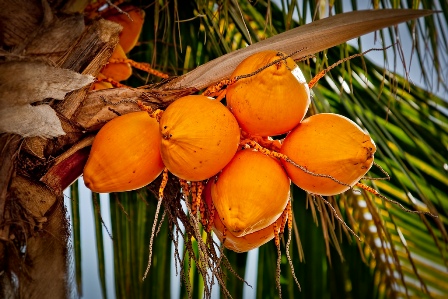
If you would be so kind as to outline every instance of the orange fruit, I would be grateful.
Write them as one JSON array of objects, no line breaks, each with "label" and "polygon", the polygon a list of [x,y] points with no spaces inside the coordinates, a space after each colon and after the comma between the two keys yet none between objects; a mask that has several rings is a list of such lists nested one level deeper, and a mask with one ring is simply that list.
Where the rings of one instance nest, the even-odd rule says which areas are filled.
[{"label": "orange fruit", "polygon": [[[228,249],[232,250],[239,253],[248,251],[259,247],[268,242],[274,238],[274,223],[269,226],[265,228],[255,232],[246,235],[241,237],[237,237],[227,230],[226,231],[226,239],[223,245]],[[225,227],[220,218],[219,214],[215,210],[214,218],[212,219],[213,223],[213,231],[222,243],[223,239],[223,234]],[[208,210],[211,210],[212,204],[211,187],[213,179],[208,181],[208,182],[204,190],[204,196]]]},{"label": "orange fruit", "polygon": [[[104,81],[97,81],[99,82],[94,82],[91,87],[91,90],[101,90],[106,89],[113,88],[113,86],[111,83]],[[99,79],[108,79],[103,74],[99,73],[97,77]]]},{"label": "orange fruit", "polygon": [[289,196],[290,181],[284,169],[278,161],[257,151],[247,149],[238,152],[227,166],[222,171],[219,175],[217,181],[213,180],[211,189],[213,201],[220,218],[223,223],[233,235],[240,237],[265,228],[273,223],[281,215],[287,204]]},{"label": "orange fruit", "polygon": [[[272,240],[275,236],[274,231],[274,223],[267,227],[258,231],[253,232],[245,235],[241,237],[237,237],[227,230],[226,233],[226,239],[223,245],[228,249],[229,249],[238,253],[246,252],[259,247]],[[214,222],[213,231],[218,238],[222,243],[223,237],[224,225],[219,218],[220,217],[218,213],[216,213]],[[279,227],[279,220],[281,223],[281,216],[276,220]]]},{"label": "orange fruit", "polygon": [[[132,70],[131,66],[127,63],[110,63],[105,65],[101,71],[101,74],[105,76],[106,78],[110,78],[116,81],[123,81],[128,79],[132,74]],[[127,59],[126,55],[121,46],[118,43],[110,59]]]},{"label": "orange fruit", "polygon": [[[229,108],[235,116],[243,130],[251,135],[268,136],[283,134],[293,129],[302,120],[306,113],[310,102],[310,95],[309,88],[301,71],[295,62],[291,58],[287,58],[265,69],[254,75],[239,80],[227,88],[226,96],[227,104]],[[236,78],[237,76],[249,74],[270,63],[283,57],[283,53],[276,51],[262,51],[251,56],[242,61],[234,71],[230,78]]]},{"label": "orange fruit", "polygon": [[181,98],[170,104],[161,117],[159,126],[162,137],[161,154],[164,163],[170,172],[182,179],[189,181],[199,181],[204,180],[218,173],[232,158],[236,152],[240,141],[240,130],[237,122],[233,115],[222,103],[201,95],[192,95]]},{"label": "orange fruit", "polygon": [[84,169],[83,175],[86,186],[93,191],[102,193],[119,192],[137,189],[142,187],[152,182],[162,171],[164,167],[160,154],[160,138],[157,121],[149,116],[146,112],[135,112],[120,116],[112,120],[103,126],[94,139],[89,157]]},{"label": "orange fruit", "polygon": [[363,177],[372,166],[376,149],[375,145],[369,134],[363,131],[356,123],[341,115],[329,113],[320,113],[307,118],[300,123],[294,130],[289,133],[283,142],[280,152],[286,155],[294,162],[304,167],[309,171],[318,174],[329,175],[347,185],[340,184],[329,178],[316,177],[303,171],[289,163],[282,161],[287,172],[292,181],[299,187],[311,193],[323,195],[335,195],[346,191]]},{"label": "orange fruit", "polygon": [[128,14],[117,12],[115,9],[111,10],[112,14],[105,15],[105,19],[115,22],[121,25],[123,28],[119,36],[120,40],[119,42],[125,53],[127,53],[137,44],[142,28],[145,16],[145,11],[137,7],[130,5],[121,5],[120,9]]}]

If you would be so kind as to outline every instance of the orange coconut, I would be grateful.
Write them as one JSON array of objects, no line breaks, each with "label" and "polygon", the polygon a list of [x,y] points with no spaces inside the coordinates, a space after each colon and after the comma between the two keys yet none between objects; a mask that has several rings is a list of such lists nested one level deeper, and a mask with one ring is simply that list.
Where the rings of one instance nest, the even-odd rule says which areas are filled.
[{"label": "orange coconut", "polygon": [[265,228],[273,223],[281,214],[287,205],[289,194],[290,181],[284,169],[278,161],[257,151],[247,149],[238,152],[232,160],[223,170],[219,175],[217,182],[213,181],[212,188],[212,194],[213,202],[219,215],[221,220],[231,233],[238,237],[240,237]]},{"label": "orange coconut", "polygon": [[[302,120],[306,113],[310,102],[310,95],[309,88],[301,71],[295,62],[291,58],[287,58],[265,69],[254,75],[239,80],[227,88],[226,100],[229,108],[235,116],[243,130],[253,135],[266,136],[271,136],[285,133],[293,129]],[[286,54],[276,51],[264,51],[255,54],[247,58],[240,63],[231,76],[232,78],[236,78],[237,76],[249,74],[276,60],[282,58]]]},{"label": "orange coconut", "polygon": [[[275,224],[273,223],[267,227],[258,231],[253,232],[245,235],[241,237],[237,237],[227,230],[226,231],[226,239],[223,245],[228,249],[229,249],[238,253],[246,252],[259,247],[272,240],[275,236],[274,232],[274,228]],[[219,218],[220,217],[218,213],[215,213],[215,218],[214,222],[213,231],[221,242],[223,241],[223,233],[225,227],[223,223]],[[280,224],[281,220],[281,216],[276,220],[277,224],[277,228]]]},{"label": "orange coconut", "polygon": [[365,132],[355,123],[344,116],[328,113],[314,115],[302,121],[285,139],[280,152],[286,155],[297,164],[301,165],[311,172],[318,174],[330,175],[345,185],[328,178],[317,177],[306,173],[287,162],[282,161],[291,180],[299,187],[311,193],[323,195],[335,195],[346,191],[363,177],[372,166],[376,149],[375,145],[369,134]]},{"label": "orange coconut", "polygon": [[219,172],[233,157],[238,147],[240,139],[240,130],[237,122],[233,115],[222,103],[201,95],[192,95],[178,99],[169,106],[163,114],[160,120],[160,132],[162,136],[161,153],[163,161],[170,172],[182,179],[190,181],[199,181],[204,180]]},{"label": "orange coconut", "polygon": [[[132,70],[131,66],[127,63],[118,63],[110,62],[104,66],[101,72],[106,78],[110,78],[116,81],[123,81],[128,79],[132,74]],[[117,45],[110,59],[127,59],[126,55],[119,43]]]},{"label": "orange coconut", "polygon": [[[91,87],[91,90],[100,90],[113,88],[113,85],[110,83],[106,81],[96,81],[98,82],[94,82]],[[103,74],[99,73],[97,76],[97,79],[108,79]]]},{"label": "orange coconut", "polygon": [[145,11],[137,7],[130,5],[123,5],[119,8],[126,13],[119,12],[112,10],[113,14],[106,15],[104,16],[107,20],[115,22],[121,25],[123,28],[119,36],[119,42],[123,49],[126,54],[135,46],[138,41],[142,28],[145,16]]},{"label": "orange coconut", "polygon": [[160,137],[158,129],[158,123],[155,119],[150,117],[146,112],[134,112],[115,118],[102,127],[94,139],[89,157],[84,169],[84,181],[87,187],[93,191],[102,193],[127,191],[137,189],[151,183],[160,174],[164,167],[160,154]]},{"label": "orange coconut", "polygon": [[[268,242],[274,238],[274,223],[269,226],[265,228],[255,232],[246,235],[241,237],[237,237],[227,230],[226,231],[226,239],[223,245],[228,249],[232,250],[239,253],[248,251],[259,247]],[[220,218],[219,214],[215,211],[213,222],[213,231],[222,243],[223,240],[223,234],[225,227]],[[212,201],[211,190],[212,180],[209,180],[204,190],[204,197],[209,211],[212,207]],[[279,222],[280,217],[276,222],[280,225]]]}]

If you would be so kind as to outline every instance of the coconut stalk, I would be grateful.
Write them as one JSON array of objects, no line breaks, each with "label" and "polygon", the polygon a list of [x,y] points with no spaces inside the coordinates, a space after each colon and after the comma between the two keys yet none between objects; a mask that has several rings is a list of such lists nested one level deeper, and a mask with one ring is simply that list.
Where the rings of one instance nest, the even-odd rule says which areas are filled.
[{"label": "coconut stalk", "polygon": [[[229,76],[238,63],[254,52],[269,49],[279,50],[288,53],[300,50],[294,57],[305,57],[364,34],[383,28],[431,14],[429,10],[373,10],[341,14],[308,24],[211,61],[182,76],[168,79],[157,84],[135,88],[125,88],[88,92],[89,84],[76,88],[61,99],[50,96],[35,101],[54,112],[65,135],[49,138],[41,137],[57,135],[59,131],[44,127],[44,133],[32,131],[39,127],[36,122],[20,128],[22,136],[8,130],[1,134],[0,203],[0,266],[3,297],[42,297],[65,298],[75,291],[73,273],[68,272],[67,263],[70,259],[67,249],[68,231],[62,193],[81,173],[89,153],[89,147],[97,130],[108,121],[119,115],[139,110],[134,101],[140,100],[147,106],[163,109],[181,96],[192,94]],[[22,64],[36,80],[34,85],[26,87],[28,80],[20,80],[21,73],[8,74],[1,79],[3,84],[9,84],[11,91],[24,90],[22,97],[32,96],[34,91],[49,83],[50,78],[58,78],[58,69],[68,69],[74,72],[95,77],[107,62],[118,42],[119,25],[99,19],[86,22],[78,12],[82,12],[86,3],[75,8],[73,1],[65,5],[56,1],[19,1],[5,0],[0,6],[0,17],[3,33],[2,37],[1,66],[11,63]],[[55,70],[54,77],[32,72],[36,63],[50,66]],[[12,111],[13,99],[2,95],[1,112]],[[76,81],[73,73],[66,81]],[[18,288],[13,282],[16,278],[19,282]],[[15,85],[19,81],[26,86]]]}]

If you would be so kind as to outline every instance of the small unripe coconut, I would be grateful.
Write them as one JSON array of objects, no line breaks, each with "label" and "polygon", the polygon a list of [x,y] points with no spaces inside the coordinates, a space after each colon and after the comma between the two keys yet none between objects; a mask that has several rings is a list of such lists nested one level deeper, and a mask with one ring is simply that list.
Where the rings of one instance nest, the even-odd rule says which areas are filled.
[{"label": "small unripe coconut", "polygon": [[119,36],[119,43],[122,47],[125,53],[128,53],[137,43],[143,26],[145,15],[145,11],[137,7],[130,5],[123,5],[119,8],[126,13],[115,10],[116,9],[111,10],[112,13],[107,14],[103,17],[110,21],[120,24],[123,28]]},{"label": "small unripe coconut", "polygon": [[189,181],[201,181],[213,176],[226,166],[236,152],[240,141],[240,131],[237,121],[230,111],[222,103],[201,95],[192,95],[178,99],[169,106],[161,117],[159,126],[162,137],[161,152],[163,162],[171,173],[182,179]]},{"label": "small unripe coconut", "polygon": [[[128,79],[132,74],[132,70],[131,66],[127,63],[118,63],[110,62],[104,66],[101,72],[106,78],[110,78],[116,81],[123,81]],[[117,45],[110,59],[127,59],[126,55],[119,43]]]},{"label": "small unripe coconut", "polygon": [[[110,83],[106,81],[96,81],[98,82],[94,82],[91,87],[91,90],[100,90],[113,88],[113,85]],[[97,79],[103,80],[108,78],[101,73],[100,72],[97,76]]]},{"label": "small unripe coconut", "polygon": [[353,186],[366,174],[373,164],[376,147],[369,134],[363,131],[356,123],[341,115],[329,113],[320,113],[305,119],[292,131],[286,136],[280,151],[296,163],[304,167],[309,171],[316,174],[329,175],[340,182],[335,181],[330,178],[318,177],[303,171],[290,163],[282,161],[287,172],[292,181],[299,187],[311,193],[328,196],[341,193]]},{"label": "small unripe coconut", "polygon": [[211,192],[214,204],[222,222],[234,236],[240,237],[265,228],[273,223],[281,215],[287,204],[289,196],[290,181],[284,169],[278,161],[257,151],[246,149],[238,152],[232,160],[222,171],[219,175],[217,182],[213,181]]},{"label": "small unripe coconut", "polygon": [[164,167],[160,154],[160,138],[157,121],[149,116],[146,112],[135,112],[120,116],[112,120],[102,127],[95,138],[92,147],[88,160],[85,166],[83,175],[86,186],[93,191],[103,193],[128,191],[140,188],[152,182],[162,171]]},{"label": "small unripe coconut", "polygon": [[[290,57],[272,65],[256,74],[240,79],[235,83],[228,87],[226,95],[227,104],[238,121],[242,129],[252,135],[267,136],[279,135],[287,132],[291,130],[302,120],[306,113],[310,103],[310,91],[305,79],[301,71],[295,62]],[[250,74],[274,61],[275,61],[287,55],[277,51],[262,51],[251,56],[242,61],[234,71],[231,76],[232,80],[238,76]]]}]

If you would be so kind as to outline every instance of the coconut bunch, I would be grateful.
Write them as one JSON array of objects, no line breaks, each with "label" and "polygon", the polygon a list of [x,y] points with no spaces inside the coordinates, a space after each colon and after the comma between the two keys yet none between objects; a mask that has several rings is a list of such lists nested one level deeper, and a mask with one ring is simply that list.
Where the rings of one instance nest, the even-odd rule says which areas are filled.
[{"label": "coconut bunch", "polygon": [[[91,153],[84,170],[84,180],[87,187],[96,192],[116,192],[136,189],[151,183],[165,168],[179,178],[185,199],[191,199],[192,214],[200,219],[206,231],[213,230],[226,247],[237,252],[244,252],[260,246],[273,239],[279,244],[279,236],[287,226],[292,227],[290,192],[291,181],[309,193],[326,196],[339,194],[351,188],[365,175],[372,165],[376,147],[370,136],[355,123],[343,116],[329,113],[318,114],[305,118],[310,102],[309,86],[297,64],[283,53],[275,51],[263,51],[246,58],[235,70],[226,84],[226,105],[208,95],[216,93],[212,87],[201,95],[193,95],[180,98],[168,106],[166,110],[155,113],[137,112],[118,117],[106,124],[98,133],[93,143]],[[274,140],[277,135],[287,136],[281,140]]]}]

